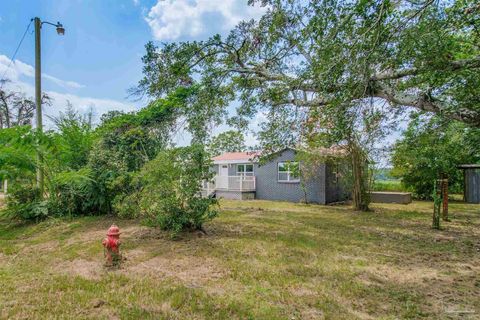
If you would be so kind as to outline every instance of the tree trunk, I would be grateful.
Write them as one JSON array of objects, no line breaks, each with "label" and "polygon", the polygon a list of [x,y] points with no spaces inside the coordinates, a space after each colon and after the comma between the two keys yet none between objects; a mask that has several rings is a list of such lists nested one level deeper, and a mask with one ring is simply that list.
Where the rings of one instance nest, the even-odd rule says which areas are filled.
[{"label": "tree trunk", "polygon": [[359,211],[369,211],[370,197],[368,193],[368,175],[367,160],[359,146],[354,142],[350,144],[350,154],[352,162],[353,185],[352,192],[352,198],[354,210]]}]

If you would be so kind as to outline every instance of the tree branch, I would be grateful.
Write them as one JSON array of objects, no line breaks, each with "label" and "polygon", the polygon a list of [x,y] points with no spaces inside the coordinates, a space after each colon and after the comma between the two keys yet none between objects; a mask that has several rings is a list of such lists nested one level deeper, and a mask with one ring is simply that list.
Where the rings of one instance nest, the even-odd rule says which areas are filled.
[{"label": "tree branch", "polygon": [[[420,74],[426,71],[428,68],[408,68],[396,71],[392,70],[383,72],[375,75],[371,78],[371,82],[372,81],[393,80],[400,79],[407,76],[412,76]],[[470,69],[480,68],[480,55],[470,59],[464,59],[460,60],[452,61],[444,66],[444,68],[439,70],[446,71],[452,71]]]},{"label": "tree branch", "polygon": [[423,111],[432,112],[438,114],[443,114],[452,119],[460,121],[476,127],[480,127],[480,112],[464,108],[459,108],[452,111],[446,106],[444,102],[435,99],[423,92],[416,94],[410,94],[403,92],[397,92],[385,86],[377,85],[377,90],[375,90],[372,96],[384,99],[393,104],[416,108]]}]

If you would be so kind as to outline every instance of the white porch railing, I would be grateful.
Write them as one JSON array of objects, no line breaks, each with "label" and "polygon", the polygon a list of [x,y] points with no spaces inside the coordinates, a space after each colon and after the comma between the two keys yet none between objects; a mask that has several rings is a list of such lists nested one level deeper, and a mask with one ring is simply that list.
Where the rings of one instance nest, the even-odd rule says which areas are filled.
[{"label": "white porch railing", "polygon": [[256,181],[255,176],[246,176],[242,175],[238,176],[222,176],[216,175],[211,182],[204,181],[203,188],[207,196],[214,192],[215,190],[242,191],[255,191],[256,187]]}]

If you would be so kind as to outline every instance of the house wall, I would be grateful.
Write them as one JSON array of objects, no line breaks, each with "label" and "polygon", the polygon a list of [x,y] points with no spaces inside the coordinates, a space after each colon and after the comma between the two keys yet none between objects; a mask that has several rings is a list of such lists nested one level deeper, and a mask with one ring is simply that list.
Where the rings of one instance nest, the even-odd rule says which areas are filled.
[{"label": "house wall", "polygon": [[[290,149],[286,149],[270,161],[264,164],[256,166],[254,169],[256,178],[256,199],[275,200],[281,200],[295,202],[304,201],[305,195],[301,182],[278,182],[278,163],[284,161],[295,161],[295,151]],[[319,169],[318,176],[314,177],[305,183],[307,194],[307,201],[322,204],[326,204],[325,183],[326,166],[322,165]]]}]

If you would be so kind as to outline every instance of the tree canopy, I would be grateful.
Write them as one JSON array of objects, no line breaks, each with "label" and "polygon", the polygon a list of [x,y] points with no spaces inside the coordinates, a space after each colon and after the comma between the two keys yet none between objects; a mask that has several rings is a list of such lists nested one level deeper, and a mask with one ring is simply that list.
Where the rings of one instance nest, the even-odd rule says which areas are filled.
[{"label": "tree canopy", "polygon": [[160,48],[149,42],[146,47],[144,78],[139,84],[138,91],[154,96],[165,94],[178,87],[191,86],[199,82],[200,88],[195,103],[207,102],[203,115],[212,115],[212,110],[222,111],[229,100],[238,99],[243,103],[237,113],[241,116],[252,116],[259,108],[288,106],[296,110],[295,116],[319,107],[349,103],[359,103],[364,99],[372,98],[389,102],[391,107],[406,106],[432,112],[476,126],[480,126],[479,92],[480,88],[480,53],[479,44],[480,7],[476,1],[392,1],[386,0],[346,2],[333,0],[315,1],[266,0],[260,1],[250,0],[248,3],[267,6],[267,13],[258,21],[241,22],[225,39],[217,35],[207,40],[164,44]]},{"label": "tree canopy", "polygon": [[415,115],[401,139],[394,145],[392,160],[394,167],[391,173],[396,177],[401,178],[404,185],[415,193],[419,198],[431,198],[434,182],[442,174],[448,175],[450,192],[462,193],[463,173],[457,166],[463,164],[476,163],[480,161],[480,129],[471,128],[459,122],[446,121],[438,117],[428,117]]},{"label": "tree canopy", "polygon": [[221,154],[225,152],[240,152],[246,150],[245,139],[242,133],[238,131],[230,130],[221,133],[214,137],[210,140],[207,147],[209,152],[212,156],[216,156]]}]

